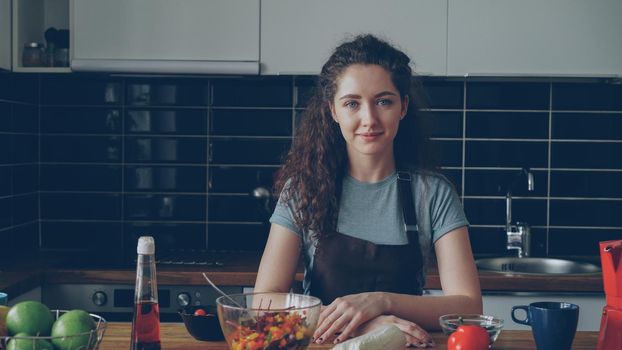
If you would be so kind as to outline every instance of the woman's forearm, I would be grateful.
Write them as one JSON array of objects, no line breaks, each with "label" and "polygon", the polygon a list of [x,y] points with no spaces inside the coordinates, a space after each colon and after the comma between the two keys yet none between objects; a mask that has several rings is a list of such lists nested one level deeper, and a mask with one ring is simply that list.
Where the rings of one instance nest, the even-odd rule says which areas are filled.
[{"label": "woman's forearm", "polygon": [[467,313],[482,314],[482,301],[480,296],[457,295],[439,296],[419,296],[391,293],[384,293],[386,309],[386,314],[390,314],[413,322],[428,330],[435,330],[440,329],[438,318],[443,315],[453,313]]}]

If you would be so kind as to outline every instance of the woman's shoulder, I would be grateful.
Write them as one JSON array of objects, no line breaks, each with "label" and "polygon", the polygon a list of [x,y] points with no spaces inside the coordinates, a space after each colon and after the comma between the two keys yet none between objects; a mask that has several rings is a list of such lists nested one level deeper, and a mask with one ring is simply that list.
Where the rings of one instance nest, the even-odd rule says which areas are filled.
[{"label": "woman's shoulder", "polygon": [[419,183],[435,187],[440,186],[449,186],[454,187],[453,183],[444,175],[438,171],[425,169],[415,169],[409,171],[414,180]]}]

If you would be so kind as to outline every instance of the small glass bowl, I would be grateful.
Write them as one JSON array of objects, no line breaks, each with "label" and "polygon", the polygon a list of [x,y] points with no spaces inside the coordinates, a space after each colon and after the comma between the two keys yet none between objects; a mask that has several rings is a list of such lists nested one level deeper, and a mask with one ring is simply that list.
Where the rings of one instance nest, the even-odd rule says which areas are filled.
[{"label": "small glass bowl", "polygon": [[477,325],[486,329],[489,335],[490,341],[489,348],[496,341],[504,325],[504,321],[493,316],[474,314],[448,314],[440,317],[439,320],[440,325],[444,334],[448,336],[454,332],[460,325]]}]

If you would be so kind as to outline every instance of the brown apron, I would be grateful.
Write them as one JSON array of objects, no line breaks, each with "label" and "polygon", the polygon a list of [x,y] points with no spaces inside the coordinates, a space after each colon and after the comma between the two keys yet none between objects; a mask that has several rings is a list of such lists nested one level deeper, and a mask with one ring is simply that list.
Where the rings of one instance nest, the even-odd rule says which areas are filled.
[{"label": "brown apron", "polygon": [[314,266],[311,278],[310,294],[319,297],[325,306],[330,304],[335,298],[351,294],[375,291],[393,292],[402,294],[421,295],[423,284],[420,271],[423,267],[422,254],[418,236],[414,202],[411,186],[412,181],[410,173],[398,171],[398,193],[403,214],[408,243],[404,245],[382,245],[336,232],[320,236],[314,259]]}]

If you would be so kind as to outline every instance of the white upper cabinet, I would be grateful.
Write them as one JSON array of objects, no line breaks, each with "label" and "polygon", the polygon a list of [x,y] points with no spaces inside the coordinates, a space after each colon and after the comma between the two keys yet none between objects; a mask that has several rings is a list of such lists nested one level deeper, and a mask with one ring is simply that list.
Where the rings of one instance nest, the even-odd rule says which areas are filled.
[{"label": "white upper cabinet", "polygon": [[71,69],[131,72],[176,73],[238,73],[257,74],[259,63],[259,16],[260,0],[130,0],[72,0],[71,8],[73,55]]},{"label": "white upper cabinet", "polygon": [[0,0],[0,69],[11,70],[11,0]]},{"label": "white upper cabinet", "polygon": [[448,49],[447,72],[449,76],[475,75],[600,76],[622,76],[622,0],[469,0],[449,0],[448,17]]},{"label": "white upper cabinet", "polygon": [[333,49],[350,35],[365,33],[375,34],[388,40],[402,49],[414,60],[416,73],[428,75],[446,75],[447,0],[389,0],[385,1],[359,0],[342,0],[338,1],[326,0],[263,0],[261,8],[261,74],[317,74]]}]

